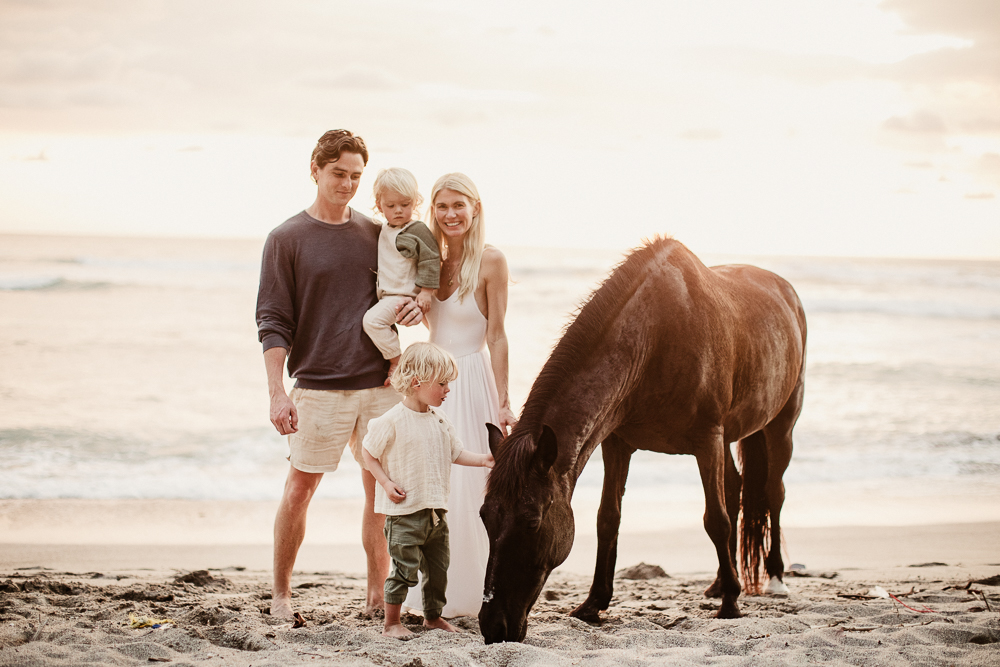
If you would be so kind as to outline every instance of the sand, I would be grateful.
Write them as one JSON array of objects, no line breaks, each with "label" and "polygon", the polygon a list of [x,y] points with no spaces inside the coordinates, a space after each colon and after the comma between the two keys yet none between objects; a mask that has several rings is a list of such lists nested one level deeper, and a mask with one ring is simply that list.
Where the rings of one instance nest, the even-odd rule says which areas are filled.
[{"label": "sand", "polygon": [[[619,568],[644,562],[661,566],[669,576],[638,580],[617,578],[613,602],[600,625],[589,625],[567,616],[589,591],[594,545],[592,535],[581,534],[566,565],[552,574],[531,614],[525,643],[485,646],[474,618],[457,619],[461,634],[422,630],[417,616],[403,616],[418,636],[408,642],[381,638],[381,621],[363,616],[363,554],[351,535],[342,532],[304,544],[294,579],[294,604],[308,622],[298,629],[269,617],[270,547],[231,519],[238,508],[216,504],[150,503],[146,529],[138,529],[138,506],[109,501],[0,501],[0,665],[126,665],[149,664],[250,666],[315,664],[330,659],[349,665],[654,665],[658,664],[699,665],[1000,665],[1000,523],[883,527],[789,528],[785,539],[791,561],[807,566],[787,578],[789,597],[742,596],[743,619],[715,620],[718,602],[701,596],[713,576],[712,549],[704,533],[694,528],[622,535]],[[172,620],[159,628],[130,628],[130,617]],[[241,515],[253,518],[269,509],[252,505]],[[351,502],[332,501],[326,509],[350,509]],[[330,526],[317,517],[309,531]],[[50,526],[29,525],[47,514]],[[64,530],[76,516],[78,532]],[[103,531],[92,529],[99,517],[106,524]]]}]

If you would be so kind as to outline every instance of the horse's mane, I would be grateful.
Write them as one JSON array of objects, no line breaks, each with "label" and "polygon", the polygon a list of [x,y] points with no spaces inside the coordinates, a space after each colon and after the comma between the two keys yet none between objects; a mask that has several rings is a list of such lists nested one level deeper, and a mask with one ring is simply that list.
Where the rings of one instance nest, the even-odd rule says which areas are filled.
[{"label": "horse's mane", "polygon": [[583,359],[599,350],[608,327],[616,318],[647,274],[646,269],[651,259],[666,246],[683,246],[672,238],[658,236],[633,251],[615,267],[604,281],[578,308],[533,384],[519,422],[502,446],[489,480],[489,490],[495,490],[507,498],[514,498],[522,494],[537,440],[541,436],[543,416],[550,403]]}]

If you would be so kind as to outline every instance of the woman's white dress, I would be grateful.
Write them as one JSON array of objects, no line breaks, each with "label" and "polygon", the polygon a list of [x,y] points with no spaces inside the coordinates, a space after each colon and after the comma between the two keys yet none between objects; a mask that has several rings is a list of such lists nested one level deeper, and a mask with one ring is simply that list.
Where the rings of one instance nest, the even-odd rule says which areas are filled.
[{"label": "woman's white dress", "polygon": [[[480,311],[473,294],[469,294],[460,302],[456,292],[442,302],[435,298],[427,316],[430,332],[429,340],[450,352],[458,363],[458,378],[451,385],[451,391],[440,408],[452,422],[466,450],[476,453],[489,453],[486,423],[499,424],[499,399],[486,342],[487,321]],[[450,562],[444,617],[477,616],[482,603],[486,565],[489,553],[488,535],[478,514],[483,502],[488,468],[453,465],[451,471],[451,488],[447,518],[450,534]],[[405,606],[422,611],[420,583],[409,591]]]}]

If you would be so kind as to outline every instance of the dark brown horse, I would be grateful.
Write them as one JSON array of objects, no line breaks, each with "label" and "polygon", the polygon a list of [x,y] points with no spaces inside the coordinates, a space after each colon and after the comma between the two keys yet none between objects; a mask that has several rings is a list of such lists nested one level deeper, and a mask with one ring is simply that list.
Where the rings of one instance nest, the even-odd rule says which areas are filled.
[{"label": "dark brown horse", "polygon": [[[569,556],[575,529],[570,501],[577,480],[594,449],[601,443],[605,468],[603,495],[597,520],[598,545],[596,569],[590,595],[571,615],[595,623],[611,601],[622,500],[631,455],[638,449],[696,456],[706,498],[705,527],[716,548],[719,564],[717,579],[705,594],[722,598],[718,617],[739,618],[735,528],[741,508],[744,516],[741,543],[743,574],[749,590],[759,590],[761,559],[773,587],[783,587],[779,515],[784,499],[782,476],[792,454],[792,431],[802,404],[806,324],[802,306],[793,288],[779,276],[752,266],[736,265],[707,268],[681,242],[659,238],[631,254],[590,298],[558,343],[532,387],[519,423],[506,440],[493,427],[490,440],[496,459],[481,512],[491,543],[479,624],[487,643],[524,640],[527,614],[552,570]],[[729,443],[739,441],[742,477],[734,462]]]}]

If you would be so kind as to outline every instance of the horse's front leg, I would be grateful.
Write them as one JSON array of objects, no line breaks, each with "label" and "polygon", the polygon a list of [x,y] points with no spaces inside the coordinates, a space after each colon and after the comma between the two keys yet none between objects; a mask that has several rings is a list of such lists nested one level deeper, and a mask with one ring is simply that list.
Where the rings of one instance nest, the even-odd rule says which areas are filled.
[{"label": "horse's front leg", "polygon": [[597,555],[594,579],[587,599],[570,614],[574,617],[592,623],[600,622],[599,612],[608,609],[613,592],[613,580],[617,554],[618,535],[621,517],[621,503],[628,473],[630,458],[635,451],[620,438],[612,434],[603,441],[602,450],[605,472],[602,498],[597,519]]},{"label": "horse's front leg", "polygon": [[722,601],[717,617],[722,618],[740,618],[741,614],[736,601],[741,591],[730,545],[732,532],[736,527],[731,524],[725,501],[726,489],[725,479],[726,469],[725,445],[721,433],[707,440],[696,455],[706,500],[706,509],[704,517],[705,528],[716,548],[719,565],[717,577],[721,591]]}]

